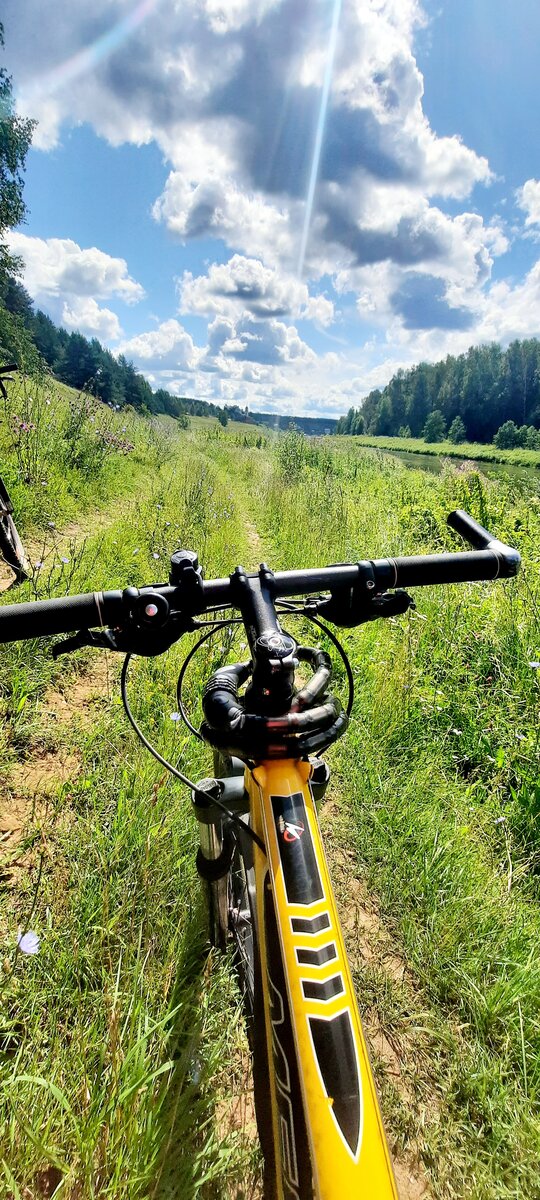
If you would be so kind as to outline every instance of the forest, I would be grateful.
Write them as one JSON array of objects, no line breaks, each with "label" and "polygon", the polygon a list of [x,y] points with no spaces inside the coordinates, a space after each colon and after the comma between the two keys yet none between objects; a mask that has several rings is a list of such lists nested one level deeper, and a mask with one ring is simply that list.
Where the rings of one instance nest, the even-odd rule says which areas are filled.
[{"label": "forest", "polygon": [[514,340],[505,351],[496,343],[471,348],[459,357],[450,356],[436,364],[421,363],[409,370],[399,370],[384,389],[371,391],[359,409],[352,408],[338,422],[336,434],[368,434],[378,436],[423,437],[429,441],[442,441],[446,435],[451,441],[496,442],[503,449],[522,444],[536,449],[540,442],[540,339]]}]

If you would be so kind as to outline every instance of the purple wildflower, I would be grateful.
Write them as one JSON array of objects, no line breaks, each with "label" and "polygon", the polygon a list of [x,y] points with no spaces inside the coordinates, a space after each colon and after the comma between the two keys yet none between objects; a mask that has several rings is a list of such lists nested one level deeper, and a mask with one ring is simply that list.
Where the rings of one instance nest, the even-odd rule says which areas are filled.
[{"label": "purple wildflower", "polygon": [[29,930],[22,934],[19,928],[17,944],[20,951],[28,955],[35,955],[39,952],[40,942],[38,935],[33,931]]}]

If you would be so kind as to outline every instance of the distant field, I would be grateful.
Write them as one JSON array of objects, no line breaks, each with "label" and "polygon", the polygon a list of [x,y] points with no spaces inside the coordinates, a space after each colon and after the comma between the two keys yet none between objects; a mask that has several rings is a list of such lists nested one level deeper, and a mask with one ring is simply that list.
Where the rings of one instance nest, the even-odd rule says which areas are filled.
[{"label": "distant field", "polygon": [[501,450],[491,444],[469,443],[454,444],[448,441],[437,443],[428,443],[418,438],[379,437],[357,435],[359,436],[343,436],[340,440],[353,442],[354,444],[400,452],[455,458],[463,458],[530,466],[540,469],[540,451],[519,448],[508,450]]}]

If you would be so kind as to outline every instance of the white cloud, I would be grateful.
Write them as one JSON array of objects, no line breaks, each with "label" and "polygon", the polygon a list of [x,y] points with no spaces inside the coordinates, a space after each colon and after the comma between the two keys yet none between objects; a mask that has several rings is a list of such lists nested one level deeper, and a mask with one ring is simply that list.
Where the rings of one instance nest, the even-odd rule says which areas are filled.
[{"label": "white cloud", "polygon": [[243,313],[236,322],[220,315],[208,326],[207,367],[218,366],[221,371],[234,371],[234,361],[260,364],[265,367],[297,362],[313,362],[317,357],[314,352],[299,336],[296,328],[272,318],[264,320],[256,320],[248,313]]},{"label": "white cloud", "polygon": [[24,284],[32,297],[39,303],[49,297],[88,297],[104,299],[114,296],[129,304],[137,303],[144,295],[143,287],[129,276],[127,265],[124,259],[112,257],[95,247],[83,249],[72,240],[55,238],[43,239],[29,236],[20,232],[11,232],[7,238],[10,250],[21,257],[24,264]]},{"label": "white cloud", "polygon": [[525,183],[516,193],[517,202],[522,209],[526,214],[525,226],[528,228],[536,226],[540,226],[540,181],[533,179],[529,179]]},{"label": "white cloud", "polygon": [[218,34],[224,34],[241,29],[242,25],[251,22],[258,21],[273,8],[279,7],[280,0],[203,0],[203,7],[208,17],[211,28]]},{"label": "white cloud", "polygon": [[100,308],[93,298],[74,298],[71,303],[64,302],[62,310],[61,319],[62,325],[69,329],[76,330],[84,334],[108,341],[117,340],[121,335],[122,331],[117,315],[108,308]]},{"label": "white cloud", "polygon": [[189,370],[196,366],[200,353],[195,346],[191,337],[180,323],[173,318],[161,324],[156,330],[138,335],[126,340],[115,349],[115,353],[122,354],[142,369],[145,374],[149,371],[171,369],[177,371],[185,369]]},{"label": "white cloud", "polygon": [[170,231],[183,240],[209,236],[223,239],[228,246],[241,248],[246,254],[258,257],[266,262],[291,264],[297,252],[300,221],[293,219],[293,207],[298,211],[299,206],[280,205],[267,200],[262,194],[241,187],[231,176],[211,171],[200,165],[198,178],[193,180],[185,170],[170,172],[164,191],[154,205],[153,212],[156,219],[164,222]]},{"label": "white cloud", "polygon": [[322,326],[331,325],[334,314],[333,303],[322,295],[310,296],[308,286],[295,277],[264,266],[260,260],[236,254],[225,264],[213,263],[206,275],[195,277],[189,272],[185,272],[179,282],[180,311],[209,315],[227,315],[233,317],[245,310],[255,318],[265,318],[289,315],[311,320]]},{"label": "white cloud", "polygon": [[[126,18],[124,0],[96,0],[91,13],[95,44],[88,44],[87,14],[75,7],[64,20],[65,0],[52,0],[39,40],[28,36],[39,17],[38,0],[6,0],[10,51],[26,111],[33,105],[42,122],[42,144],[51,145],[59,123],[88,121],[113,143],[157,141],[173,169],[153,212],[180,238],[221,237],[234,250],[291,273],[296,269],[333,6],[308,0],[187,0],[181,5],[156,5],[142,22],[132,18],[124,42],[118,37]],[[489,164],[456,136],[440,138],[432,130],[422,108],[423,81],[414,56],[414,35],[424,19],[420,0],[344,0],[320,167],[316,220],[310,246],[310,271],[317,276],[329,244],[335,266],[354,265],[358,258],[354,232],[369,234],[369,209],[381,184],[408,202],[436,195],[464,199],[476,184],[490,182]],[[415,231],[405,222],[392,245],[370,243],[370,253],[414,255]],[[105,53],[112,40],[114,53]]]}]

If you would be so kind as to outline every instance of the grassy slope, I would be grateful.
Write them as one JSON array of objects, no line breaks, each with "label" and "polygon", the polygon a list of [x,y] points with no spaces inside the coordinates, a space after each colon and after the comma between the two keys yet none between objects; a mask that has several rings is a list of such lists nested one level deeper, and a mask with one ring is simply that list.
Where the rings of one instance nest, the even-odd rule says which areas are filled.
[{"label": "grassy slope", "polygon": [[[409,1148],[431,1173],[434,1196],[501,1200],[535,1195],[539,1125],[536,1097],[539,1083],[536,844],[538,754],[536,673],[527,664],[539,655],[537,554],[540,505],[524,484],[486,484],[475,474],[447,472],[437,479],[357,451],[349,439],[309,450],[293,436],[281,440],[277,451],[244,444],[245,430],[222,432],[209,424],[179,435],[173,458],[153,471],[154,483],[129,513],[90,540],[74,567],[72,591],[152,578],[177,542],[196,546],[210,576],[258,556],[246,533],[245,514],[257,522],[268,559],[282,567],[451,546],[443,514],[459,504],[521,546],[528,569],[518,585],[478,586],[417,593],[418,611],[410,617],[344,634],[360,685],[349,736],[332,751],[340,806],[336,819],[359,879],[378,900],[381,918],[408,967],[401,982],[370,961],[356,976],[362,1002],[409,1065],[407,1094],[381,1058],[378,1071],[393,1148]],[[43,1168],[57,1169],[66,1196],[223,1197],[229,1179],[247,1179],[250,1152],[236,1133],[224,1139],[215,1122],[215,1093],[234,1038],[235,1008],[228,977],[205,961],[199,891],[193,864],[196,833],[186,797],[133,742],[112,688],[90,725],[51,726],[43,700],[52,679],[69,684],[85,667],[89,654],[52,666],[43,645],[6,648],[2,660],[4,790],[12,787],[16,762],[63,749],[76,760],[69,780],[27,813],[25,839],[5,854],[21,863],[8,876],[2,928],[4,965],[1,979],[4,1041],[0,1159],[8,1191],[39,1196]],[[160,660],[137,663],[136,712],[167,753],[180,753],[187,772],[206,774],[208,755],[170,720],[179,650]],[[44,940],[35,960],[13,955],[16,926],[25,923],[35,898],[32,923]],[[222,651],[210,647],[187,689],[195,706],[201,679]]]},{"label": "grassy slope", "polygon": [[[1,981],[2,1081],[0,1132],[0,1177],[13,1194],[44,1195],[46,1179],[64,1178],[64,1195],[130,1197],[141,1194],[199,1196],[215,1177],[219,1195],[229,1170],[246,1175],[246,1153],[217,1137],[211,1118],[215,1103],[214,1082],[231,1037],[223,1008],[234,1018],[230,984],[220,968],[208,973],[199,886],[194,867],[197,834],[187,798],[134,743],[112,687],[91,723],[50,724],[50,685],[64,688],[69,710],[70,691],[89,662],[90,652],[52,664],[46,643],[5,647],[1,661],[3,791],[19,809],[26,802],[24,837],[4,854],[3,964]],[[246,556],[247,545],[226,476],[205,452],[205,441],[220,436],[210,422],[204,431],[174,434],[173,455],[156,464],[152,451],[140,465],[148,485],[141,496],[138,473],[128,522],[109,501],[108,523],[75,552],[68,568],[59,567],[56,547],[50,546],[50,561],[19,594],[79,591],[166,576],[168,555],[179,544],[196,545],[212,573],[223,574],[233,561]],[[166,752],[178,754],[188,743],[169,716],[175,710],[174,669],[165,680],[161,662],[143,664],[138,714]],[[26,794],[16,767],[21,761],[36,780],[35,763],[53,754],[74,764],[66,782],[47,796]],[[14,953],[17,925],[25,927],[33,907],[31,922],[44,939],[39,957],[30,960]],[[196,776],[208,772],[207,755],[194,743],[185,765]],[[87,498],[93,509],[103,486],[90,483]],[[138,432],[141,445],[149,432],[141,422]],[[80,514],[81,495],[74,496],[74,510]]]},{"label": "grassy slope", "polygon": [[457,445],[446,440],[438,443],[429,443],[420,438],[381,437],[360,435],[352,438],[339,439],[357,443],[362,446],[399,451],[406,453],[476,460],[490,462],[498,462],[540,468],[540,451],[519,448],[508,450],[501,450],[493,445],[466,442]]}]

